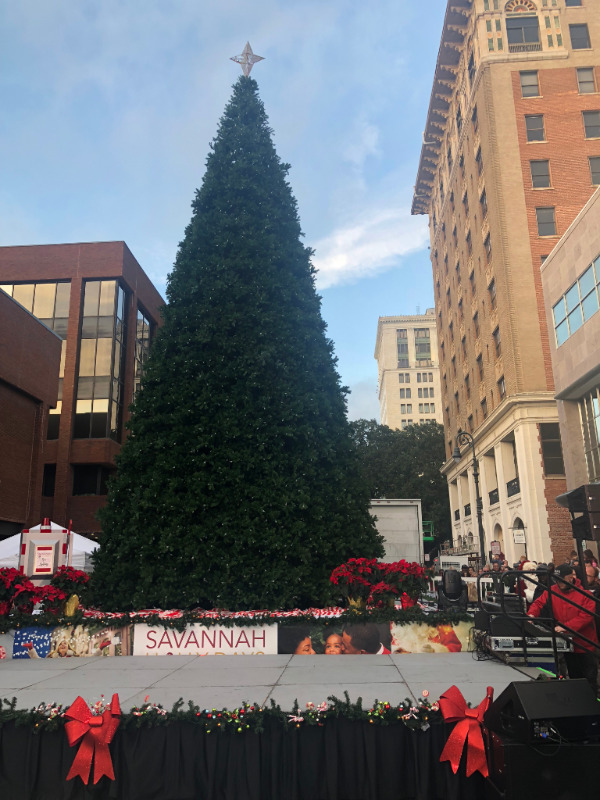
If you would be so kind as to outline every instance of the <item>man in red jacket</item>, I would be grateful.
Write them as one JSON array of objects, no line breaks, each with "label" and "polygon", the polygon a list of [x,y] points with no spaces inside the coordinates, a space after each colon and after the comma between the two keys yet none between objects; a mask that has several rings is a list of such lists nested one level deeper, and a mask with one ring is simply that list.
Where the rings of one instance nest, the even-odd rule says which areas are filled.
[{"label": "man in red jacket", "polygon": [[[596,603],[592,595],[573,591],[574,586],[581,588],[572,565],[562,564],[554,572],[564,580],[551,587],[552,611],[556,624],[555,632],[572,637],[574,652],[565,654],[569,678],[586,678],[597,693],[597,649],[570,630],[577,632],[598,645],[594,614],[596,610]],[[549,592],[545,591],[535,600],[529,609],[528,615],[534,617],[550,617],[550,610],[547,606]],[[562,626],[567,626],[569,630]]]}]

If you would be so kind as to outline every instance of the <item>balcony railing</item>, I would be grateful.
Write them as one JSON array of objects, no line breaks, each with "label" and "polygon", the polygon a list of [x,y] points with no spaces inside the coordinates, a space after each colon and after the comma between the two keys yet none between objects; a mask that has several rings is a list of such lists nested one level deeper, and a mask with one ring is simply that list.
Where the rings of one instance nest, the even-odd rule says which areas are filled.
[{"label": "balcony railing", "polygon": [[520,493],[520,484],[518,476],[507,483],[507,494],[509,498],[515,495]]},{"label": "balcony railing", "polygon": [[540,42],[536,43],[527,43],[509,44],[509,52],[512,53],[535,52],[542,50],[542,46]]},{"label": "balcony railing", "polygon": [[456,509],[454,512],[454,519],[455,521],[459,521],[460,519],[460,509]]},{"label": "balcony railing", "polygon": [[495,504],[499,502],[499,491],[497,488],[492,490],[489,493],[489,502],[490,506]]},{"label": "balcony railing", "polygon": [[470,517],[471,515],[471,504],[469,503],[464,506],[464,514],[465,518]]}]

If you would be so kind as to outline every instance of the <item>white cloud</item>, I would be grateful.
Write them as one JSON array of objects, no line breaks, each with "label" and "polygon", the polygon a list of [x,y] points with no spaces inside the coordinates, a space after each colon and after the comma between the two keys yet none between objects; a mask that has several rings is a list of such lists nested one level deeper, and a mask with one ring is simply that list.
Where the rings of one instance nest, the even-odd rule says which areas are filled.
[{"label": "white cloud", "polygon": [[406,208],[388,207],[372,211],[368,216],[358,218],[349,225],[338,229],[314,245],[315,250],[314,265],[317,270],[316,282],[320,290],[341,284],[354,282],[362,278],[372,276],[393,267],[403,255],[423,249],[428,241],[427,227],[423,218],[410,216]]},{"label": "white cloud", "polygon": [[379,154],[379,131],[376,126],[363,119],[356,122],[352,139],[345,149],[344,154],[345,159],[351,163],[357,170],[361,170],[365,161],[368,156],[374,156]]}]

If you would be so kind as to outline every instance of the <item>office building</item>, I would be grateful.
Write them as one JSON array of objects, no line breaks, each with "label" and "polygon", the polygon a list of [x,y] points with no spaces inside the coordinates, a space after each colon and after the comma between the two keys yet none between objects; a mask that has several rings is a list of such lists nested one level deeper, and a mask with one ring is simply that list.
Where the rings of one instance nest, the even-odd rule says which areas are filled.
[{"label": "office building", "polygon": [[455,544],[477,542],[476,500],[469,447],[457,465],[451,457],[459,430],[472,433],[481,479],[486,551],[494,540],[511,561],[524,551],[523,544],[514,545],[513,532],[524,532],[529,557],[542,561],[561,561],[572,547],[569,517],[553,501],[566,487],[540,267],[590,197],[600,179],[600,0],[451,0],[447,4],[413,200],[413,213],[429,215],[447,455],[444,471],[449,483]]},{"label": "office building", "polygon": [[4,293],[0,292],[0,538],[8,537],[20,531],[27,521],[40,518],[45,437],[49,409],[57,404],[59,367],[61,356],[61,340],[56,334]]},{"label": "office building", "polygon": [[542,267],[542,276],[550,335],[550,346],[568,491],[584,484],[600,481],[600,318],[599,307],[600,261],[600,190],[598,190],[573,222]]},{"label": "office building", "polygon": [[378,365],[378,381],[381,424],[398,429],[403,429],[412,424],[422,424],[429,421],[442,422],[439,367],[437,360],[437,337],[435,309],[428,309],[424,315],[420,314],[379,318],[375,354]]},{"label": "office building", "polygon": [[49,411],[43,445],[43,471],[40,503],[24,522],[37,525],[39,516],[47,517],[66,527],[71,519],[75,531],[89,535],[101,530],[96,515],[107,492],[107,480],[115,468],[115,457],[126,434],[125,425],[152,337],[160,318],[159,311],[163,300],[123,241],[95,243],[14,247],[0,247],[0,288],[62,339],[56,407]]}]

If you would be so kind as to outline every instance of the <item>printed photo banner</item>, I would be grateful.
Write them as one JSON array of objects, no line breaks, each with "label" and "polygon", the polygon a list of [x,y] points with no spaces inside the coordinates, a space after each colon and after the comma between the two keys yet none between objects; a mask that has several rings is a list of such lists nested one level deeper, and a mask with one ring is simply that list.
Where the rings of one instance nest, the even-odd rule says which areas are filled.
[{"label": "printed photo banner", "polygon": [[87,623],[83,625],[69,626],[62,626],[54,628],[30,627],[16,630],[13,643],[13,658],[18,659],[68,658],[75,657],[111,657],[132,654],[132,626],[109,627],[96,623]]},{"label": "printed photo banner", "polygon": [[265,655],[278,654],[313,655],[341,655],[463,652],[468,650],[472,623],[462,622],[433,625],[422,623],[397,624],[393,623],[374,623],[346,624],[316,620],[312,623],[284,624],[273,623],[251,626],[208,626],[192,623],[181,630],[143,624],[110,627],[90,621],[84,624],[52,628],[32,627],[15,630],[11,655],[16,659],[90,657],[192,655]]}]

